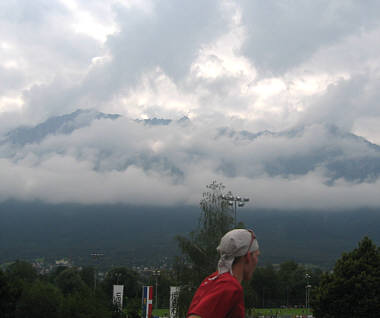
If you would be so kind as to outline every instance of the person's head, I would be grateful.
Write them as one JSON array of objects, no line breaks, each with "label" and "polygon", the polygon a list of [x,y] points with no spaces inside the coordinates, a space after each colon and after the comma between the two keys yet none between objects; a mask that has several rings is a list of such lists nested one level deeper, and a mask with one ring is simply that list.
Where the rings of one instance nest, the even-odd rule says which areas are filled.
[{"label": "person's head", "polygon": [[241,278],[244,280],[250,280],[258,262],[259,250],[258,242],[254,233],[252,230],[242,229],[235,229],[228,232],[223,236],[217,249],[220,254],[220,258],[218,264],[218,269],[219,273],[230,272],[232,273],[232,268],[239,267],[239,271],[241,272]]}]

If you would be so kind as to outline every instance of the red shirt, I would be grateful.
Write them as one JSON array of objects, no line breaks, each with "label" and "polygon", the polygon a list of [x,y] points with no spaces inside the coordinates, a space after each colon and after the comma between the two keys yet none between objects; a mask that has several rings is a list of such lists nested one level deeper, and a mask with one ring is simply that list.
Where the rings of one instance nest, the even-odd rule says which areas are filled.
[{"label": "red shirt", "polygon": [[203,318],[244,318],[245,316],[243,289],[239,281],[228,272],[220,275],[216,272],[209,276],[201,283],[194,296],[188,311],[187,316],[192,315],[197,315]]}]

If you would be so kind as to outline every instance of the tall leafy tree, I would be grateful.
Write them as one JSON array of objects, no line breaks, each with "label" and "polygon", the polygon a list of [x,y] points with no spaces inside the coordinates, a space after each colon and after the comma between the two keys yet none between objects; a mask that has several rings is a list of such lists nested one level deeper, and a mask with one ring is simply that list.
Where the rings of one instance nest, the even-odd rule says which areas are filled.
[{"label": "tall leafy tree", "polygon": [[5,285],[6,291],[6,313],[2,317],[15,317],[17,303],[24,291],[29,289],[32,284],[38,279],[38,275],[32,264],[24,261],[17,260],[6,268],[4,280],[8,283]]},{"label": "tall leafy tree", "polygon": [[17,298],[21,292],[17,292],[17,290],[13,289],[11,286],[9,279],[5,273],[0,269],[0,317],[9,318],[14,317],[15,310],[16,306]]},{"label": "tall leafy tree", "polygon": [[16,317],[45,318],[51,318],[60,317],[61,313],[61,308],[63,297],[61,293],[58,288],[49,283],[37,280],[28,288],[24,290],[18,302],[16,312]]},{"label": "tall leafy tree", "polygon": [[6,272],[8,277],[12,280],[19,280],[25,283],[31,283],[35,281],[38,277],[37,271],[35,269],[32,264],[29,263],[24,261],[16,260],[14,263],[7,267]]},{"label": "tall leafy tree", "polygon": [[87,291],[88,289],[87,285],[84,283],[79,273],[78,269],[74,268],[68,268],[60,272],[56,278],[56,284],[61,290],[65,296],[70,294],[77,293],[83,293]]},{"label": "tall leafy tree", "polygon": [[340,259],[336,262],[333,272],[324,274],[322,278],[319,286],[312,294],[312,307],[316,317],[333,318],[348,317],[365,318],[374,318],[379,316],[380,308],[380,251],[372,241],[368,237],[364,237],[359,243],[358,247],[348,253],[344,253]]},{"label": "tall leafy tree", "polygon": [[181,236],[177,236],[177,241],[182,254],[175,263],[174,268],[177,274],[178,284],[182,287],[178,301],[179,307],[179,315],[184,316],[193,294],[203,278],[215,271],[218,258],[216,248],[222,236],[227,232],[233,228],[233,217],[232,212],[226,201],[221,198],[225,187],[222,183],[214,182],[206,186],[207,190],[203,194],[200,202],[201,212],[198,228],[195,231],[191,232],[189,237]]},{"label": "tall leafy tree", "polygon": [[80,270],[79,274],[85,284],[90,288],[94,288],[95,284],[95,274],[96,276],[95,268],[90,266],[85,266]]}]

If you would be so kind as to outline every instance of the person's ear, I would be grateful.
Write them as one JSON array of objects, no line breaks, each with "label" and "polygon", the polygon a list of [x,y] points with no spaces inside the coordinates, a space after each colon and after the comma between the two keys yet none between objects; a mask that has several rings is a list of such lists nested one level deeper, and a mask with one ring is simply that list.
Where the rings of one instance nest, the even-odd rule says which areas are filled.
[{"label": "person's ear", "polygon": [[249,254],[251,253],[248,253],[244,255],[244,259],[245,263],[249,263],[250,259],[249,261]]}]

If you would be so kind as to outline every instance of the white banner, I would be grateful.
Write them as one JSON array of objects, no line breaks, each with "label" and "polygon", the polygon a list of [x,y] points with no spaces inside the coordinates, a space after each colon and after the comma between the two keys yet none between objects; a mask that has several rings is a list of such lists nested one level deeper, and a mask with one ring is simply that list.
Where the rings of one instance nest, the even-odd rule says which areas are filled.
[{"label": "white banner", "polygon": [[113,302],[119,309],[121,312],[123,305],[123,293],[124,285],[113,285]]},{"label": "white banner", "polygon": [[180,287],[175,286],[171,286],[170,289],[170,306],[169,310],[170,318],[176,318],[177,316],[178,303],[178,299],[180,288]]}]

